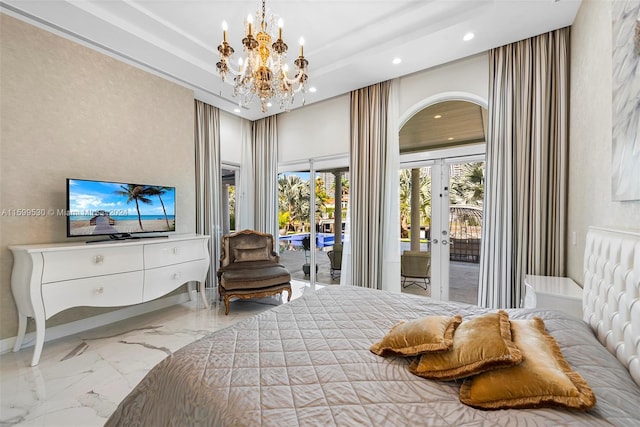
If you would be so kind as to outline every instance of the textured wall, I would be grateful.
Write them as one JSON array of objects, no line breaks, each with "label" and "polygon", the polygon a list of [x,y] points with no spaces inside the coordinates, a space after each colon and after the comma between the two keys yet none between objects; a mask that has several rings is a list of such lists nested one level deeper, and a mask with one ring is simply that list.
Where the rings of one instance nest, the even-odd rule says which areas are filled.
[{"label": "textured wall", "polygon": [[[176,187],[176,226],[179,233],[195,233],[194,135],[193,96],[191,91],[102,54],[0,13],[0,90],[1,94],[0,153],[0,210],[26,208],[65,209],[65,177],[105,180],[139,182]],[[64,216],[17,217],[4,215],[0,219],[0,339],[16,336],[17,316],[10,288],[11,255],[7,245],[67,241]],[[69,310],[53,317],[47,326],[63,323],[107,311],[103,309],[82,308]]]},{"label": "textured wall", "polygon": [[[640,201],[614,202],[611,195],[612,159],[612,25],[611,2],[604,0],[584,0],[572,28],[571,55],[570,143],[569,173],[568,264],[568,276],[583,284],[583,256],[587,229],[590,225],[640,229]],[[576,245],[572,244],[574,232],[576,237]]]}]

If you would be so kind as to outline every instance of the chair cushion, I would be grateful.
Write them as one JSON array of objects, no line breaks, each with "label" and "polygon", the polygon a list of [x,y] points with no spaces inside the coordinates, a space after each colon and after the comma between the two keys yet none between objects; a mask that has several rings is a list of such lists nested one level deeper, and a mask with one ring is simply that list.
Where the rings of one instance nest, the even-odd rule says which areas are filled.
[{"label": "chair cushion", "polygon": [[[282,266],[278,264],[273,264],[270,266],[263,266],[263,268],[227,268],[222,274],[221,281],[221,285],[225,290],[248,289],[257,289],[290,282],[291,278],[290,273]],[[244,262],[242,265],[250,263]]]},{"label": "chair cushion", "polygon": [[265,245],[261,247],[251,248],[237,248],[239,247],[232,248],[234,260],[234,262],[241,262],[264,261],[269,260],[269,251]]},{"label": "chair cushion", "polygon": [[401,274],[403,277],[422,278],[429,278],[431,274],[430,270],[431,262],[430,252],[410,251],[404,251],[401,257]]},{"label": "chair cushion", "polygon": [[226,271],[235,270],[240,270],[257,269],[266,268],[274,266],[278,266],[285,267],[281,264],[270,261],[262,261],[250,261],[238,263],[233,263],[226,266],[222,268],[222,272]]}]

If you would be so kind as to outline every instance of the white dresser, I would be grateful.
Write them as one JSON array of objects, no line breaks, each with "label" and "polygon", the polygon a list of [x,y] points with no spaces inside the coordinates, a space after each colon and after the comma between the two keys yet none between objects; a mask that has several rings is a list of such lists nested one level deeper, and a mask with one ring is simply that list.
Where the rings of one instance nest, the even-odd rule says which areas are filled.
[{"label": "white dresser", "polygon": [[45,321],[57,313],[69,308],[81,306],[104,307],[122,306],[143,303],[167,294],[185,283],[189,283],[189,298],[191,299],[191,281],[197,282],[203,302],[208,308],[208,301],[202,288],[208,272],[210,261],[208,246],[209,236],[199,235],[178,235],[165,238],[154,238],[89,244],[76,242],[72,243],[9,246],[14,258],[11,280],[11,289],[19,312],[19,323],[14,352],[20,349],[26,332],[27,318],[34,318],[36,326],[36,342],[31,366],[38,364],[45,336]]},{"label": "white dresser", "polygon": [[525,280],[525,289],[524,308],[539,308],[552,309],[564,312],[577,318],[582,319],[582,289],[579,285],[569,278],[563,277],[548,276],[526,275]]}]

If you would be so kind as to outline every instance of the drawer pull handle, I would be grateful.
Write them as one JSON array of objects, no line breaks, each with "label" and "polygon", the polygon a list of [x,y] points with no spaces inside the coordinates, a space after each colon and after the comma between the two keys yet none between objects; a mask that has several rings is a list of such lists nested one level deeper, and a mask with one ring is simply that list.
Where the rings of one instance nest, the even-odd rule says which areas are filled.
[{"label": "drawer pull handle", "polygon": [[179,280],[181,278],[181,274],[178,272],[173,274],[173,279],[175,280]]},{"label": "drawer pull handle", "polygon": [[178,247],[174,247],[172,250],[172,251],[174,255],[178,255],[180,251]]},{"label": "drawer pull handle", "polygon": [[102,287],[100,287],[95,289],[95,294],[98,295],[102,295],[104,292],[104,288]]},{"label": "drawer pull handle", "polygon": [[94,258],[95,265],[96,264],[102,264],[104,260],[104,257],[101,255],[96,255]]}]

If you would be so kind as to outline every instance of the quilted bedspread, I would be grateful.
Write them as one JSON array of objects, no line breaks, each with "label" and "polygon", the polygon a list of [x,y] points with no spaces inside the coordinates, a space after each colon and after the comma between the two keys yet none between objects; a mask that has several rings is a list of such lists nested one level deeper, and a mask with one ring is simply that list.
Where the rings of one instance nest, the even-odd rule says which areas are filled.
[{"label": "quilted bedspread", "polygon": [[368,351],[371,344],[379,340],[397,321],[438,314],[459,314],[468,319],[491,310],[468,305],[355,287],[329,286],[207,336],[181,349],[158,364],[123,401],[108,421],[107,426],[163,425],[262,426],[521,426],[541,426],[640,425],[640,391],[622,365],[596,340],[587,324],[558,312],[532,309],[509,309],[510,317],[516,320],[538,316],[544,319],[547,329],[557,340],[568,362],[589,383],[596,395],[598,405],[588,412],[559,409],[478,410],[459,403],[459,382],[438,382],[414,376],[407,368],[411,358],[379,357]]}]

